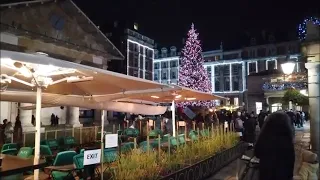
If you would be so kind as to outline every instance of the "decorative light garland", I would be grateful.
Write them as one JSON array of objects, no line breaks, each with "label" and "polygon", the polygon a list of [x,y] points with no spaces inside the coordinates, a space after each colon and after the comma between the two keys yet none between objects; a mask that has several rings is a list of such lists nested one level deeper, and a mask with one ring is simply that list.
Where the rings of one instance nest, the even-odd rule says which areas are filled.
[{"label": "decorative light garland", "polygon": [[306,37],[307,29],[306,31],[307,25],[308,22],[312,22],[315,26],[316,25],[320,26],[320,19],[316,17],[308,17],[310,18],[305,18],[303,22],[299,24],[298,28],[298,32],[299,38],[300,40],[304,40]]}]

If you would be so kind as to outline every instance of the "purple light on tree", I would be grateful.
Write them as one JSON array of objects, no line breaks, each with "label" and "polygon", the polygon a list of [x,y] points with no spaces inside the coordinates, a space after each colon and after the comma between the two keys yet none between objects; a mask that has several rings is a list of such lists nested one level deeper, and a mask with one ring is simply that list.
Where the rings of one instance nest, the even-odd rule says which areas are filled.
[{"label": "purple light on tree", "polygon": [[[188,37],[182,50],[180,58],[181,62],[179,70],[179,78],[178,85],[199,91],[211,93],[211,82],[209,78],[206,70],[203,65],[204,65],[204,60],[202,56],[202,50],[200,41],[198,38],[198,34],[194,28],[194,24],[192,23],[191,28],[188,32]],[[179,103],[178,106],[199,106],[210,107],[214,106],[214,101],[184,101],[186,102]],[[186,98],[192,98],[191,96]]]}]

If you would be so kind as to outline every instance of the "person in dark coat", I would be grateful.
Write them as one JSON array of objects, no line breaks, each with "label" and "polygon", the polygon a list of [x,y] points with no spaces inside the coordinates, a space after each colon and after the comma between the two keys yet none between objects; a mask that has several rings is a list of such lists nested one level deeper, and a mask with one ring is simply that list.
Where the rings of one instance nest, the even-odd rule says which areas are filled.
[{"label": "person in dark coat", "polygon": [[293,180],[293,174],[295,158],[295,153],[293,139],[292,128],[290,124],[290,120],[287,114],[280,112],[276,112],[268,116],[261,131],[255,146],[254,153],[256,157],[260,159],[259,172],[259,180]]},{"label": "person in dark coat", "polygon": [[50,120],[51,122],[51,126],[54,126],[55,122],[55,115],[52,113]]},{"label": "person in dark coat", "polygon": [[244,137],[245,141],[249,143],[250,147],[251,145],[252,147],[255,140],[255,136],[256,124],[257,126],[256,120],[254,116],[254,114],[250,114],[250,118],[244,122]]},{"label": "person in dark coat", "polygon": [[36,123],[35,125],[36,121],[35,117],[36,116],[32,115],[31,120],[31,124],[34,126],[36,126]]},{"label": "person in dark coat", "polygon": [[55,126],[58,126],[59,124],[59,119],[57,115],[55,117]]},{"label": "person in dark coat", "polygon": [[261,109],[260,112],[258,116],[258,121],[260,129],[262,128],[266,114],[267,113],[264,113]]}]

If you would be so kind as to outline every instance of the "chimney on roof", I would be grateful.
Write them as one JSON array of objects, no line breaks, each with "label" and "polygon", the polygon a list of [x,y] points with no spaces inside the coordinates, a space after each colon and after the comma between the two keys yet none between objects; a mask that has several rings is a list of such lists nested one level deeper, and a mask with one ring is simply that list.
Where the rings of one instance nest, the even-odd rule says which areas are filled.
[{"label": "chimney on roof", "polygon": [[223,42],[221,42],[220,45],[220,50],[223,50]]},{"label": "chimney on roof", "polygon": [[255,46],[256,44],[256,38],[251,38],[250,43],[251,46]]},{"label": "chimney on roof", "polygon": [[134,23],[133,27],[134,29],[134,30],[138,31],[138,23]]},{"label": "chimney on roof", "polygon": [[118,21],[114,21],[113,25],[115,29],[116,28],[118,27]]},{"label": "chimney on roof", "polygon": [[275,38],[273,34],[270,34],[268,37],[269,44],[270,43],[274,43],[275,42]]}]

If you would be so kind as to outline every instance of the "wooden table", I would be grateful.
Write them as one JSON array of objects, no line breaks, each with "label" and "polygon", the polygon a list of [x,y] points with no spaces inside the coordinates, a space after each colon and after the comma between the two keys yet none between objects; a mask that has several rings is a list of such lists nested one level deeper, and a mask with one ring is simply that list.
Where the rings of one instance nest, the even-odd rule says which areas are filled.
[{"label": "wooden table", "polygon": [[76,170],[75,166],[72,164],[68,165],[56,166],[51,166],[45,167],[45,170],[51,171],[55,171],[68,172]]},{"label": "wooden table", "polygon": [[35,169],[43,168],[43,167],[47,166],[47,163],[43,160],[41,159],[38,164],[34,164],[34,160],[32,156],[32,158],[23,158],[11,155],[7,155],[1,154],[2,160],[2,166],[0,170],[0,177],[3,176],[7,176],[25,172],[28,171],[32,171]]},{"label": "wooden table", "polygon": [[44,168],[44,172],[49,175],[50,178],[51,176],[52,171],[57,171],[69,173],[65,176],[68,177],[74,177],[74,175],[77,175],[73,173],[78,169],[73,165],[75,164],[70,164],[70,165],[54,166],[49,166]]}]

